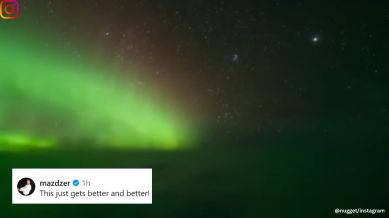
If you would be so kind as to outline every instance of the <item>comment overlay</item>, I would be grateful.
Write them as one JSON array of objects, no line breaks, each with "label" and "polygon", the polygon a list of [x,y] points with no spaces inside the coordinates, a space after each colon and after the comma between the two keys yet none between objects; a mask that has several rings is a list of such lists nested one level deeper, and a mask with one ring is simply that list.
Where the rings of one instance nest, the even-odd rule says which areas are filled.
[{"label": "comment overlay", "polygon": [[15,204],[152,204],[152,169],[12,169],[12,203]]}]

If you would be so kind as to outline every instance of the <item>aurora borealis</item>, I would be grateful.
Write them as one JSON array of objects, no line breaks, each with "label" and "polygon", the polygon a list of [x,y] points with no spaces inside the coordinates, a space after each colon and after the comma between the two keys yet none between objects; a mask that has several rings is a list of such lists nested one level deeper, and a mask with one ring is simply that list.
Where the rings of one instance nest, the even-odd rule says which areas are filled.
[{"label": "aurora borealis", "polygon": [[95,62],[83,62],[67,54],[65,48],[57,48],[43,49],[36,46],[41,42],[32,36],[28,39],[13,36],[3,30],[0,36],[0,41],[9,43],[3,45],[0,60],[1,73],[0,78],[0,150],[18,150],[29,147],[44,148],[64,144],[75,144],[101,146],[128,148],[141,148],[174,149],[186,145],[190,142],[189,129],[178,116],[164,106],[163,99],[145,95],[146,91],[138,89],[132,85],[129,78],[112,77],[114,69]]},{"label": "aurora borealis", "polygon": [[[0,20],[1,51],[0,70],[0,125],[1,141],[11,144],[25,144],[29,141],[43,145],[58,144],[71,145],[82,144],[136,148],[172,148],[189,146],[195,140],[200,139],[202,144],[257,144],[264,138],[307,133],[339,135],[347,128],[351,136],[356,132],[370,132],[384,121],[388,110],[385,83],[386,62],[382,55],[388,47],[385,37],[380,34],[387,21],[384,7],[360,4],[354,7],[367,8],[363,15],[350,14],[356,19],[352,24],[330,4],[323,4],[323,10],[317,11],[316,6],[309,2],[294,3],[273,1],[254,2],[224,1],[216,2],[204,1],[166,2],[150,0],[128,1],[82,0],[78,1],[46,0],[20,0],[20,17],[15,20]],[[334,15],[329,22],[324,11]]]}]

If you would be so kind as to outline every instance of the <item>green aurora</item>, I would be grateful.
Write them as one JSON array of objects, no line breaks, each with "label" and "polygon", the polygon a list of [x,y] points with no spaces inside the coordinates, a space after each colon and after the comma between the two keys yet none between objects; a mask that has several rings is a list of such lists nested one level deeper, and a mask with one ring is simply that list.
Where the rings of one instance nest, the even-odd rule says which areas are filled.
[{"label": "green aurora", "polygon": [[0,63],[0,150],[17,150],[41,148],[49,148],[72,145],[81,146],[93,146],[138,149],[176,149],[189,144],[192,138],[187,124],[170,110],[167,104],[155,96],[146,94],[126,78],[111,75],[120,75],[112,69],[96,60],[92,61],[80,60],[64,48],[59,46],[55,48],[42,46],[44,41],[36,37],[17,37],[11,32],[2,31],[0,35],[1,48]]}]

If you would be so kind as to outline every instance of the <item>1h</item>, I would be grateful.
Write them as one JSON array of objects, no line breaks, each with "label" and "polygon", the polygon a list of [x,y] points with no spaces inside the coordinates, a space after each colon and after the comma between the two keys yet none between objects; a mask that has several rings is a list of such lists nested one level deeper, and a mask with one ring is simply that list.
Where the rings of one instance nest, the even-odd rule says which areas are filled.
[{"label": "1h", "polygon": [[90,182],[88,180],[84,180],[82,181],[83,185],[84,186],[90,186]]}]

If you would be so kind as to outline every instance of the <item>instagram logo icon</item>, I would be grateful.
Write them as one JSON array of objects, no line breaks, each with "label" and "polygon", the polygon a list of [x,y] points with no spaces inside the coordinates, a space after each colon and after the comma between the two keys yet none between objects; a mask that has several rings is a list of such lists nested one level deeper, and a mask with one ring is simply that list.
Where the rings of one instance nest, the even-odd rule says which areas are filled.
[{"label": "instagram logo icon", "polygon": [[11,19],[9,20],[16,19],[19,17],[19,4],[18,0],[0,0],[0,14],[1,18],[6,19]]}]

